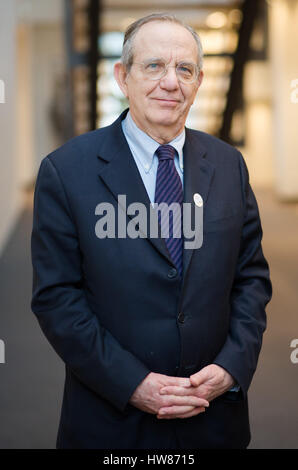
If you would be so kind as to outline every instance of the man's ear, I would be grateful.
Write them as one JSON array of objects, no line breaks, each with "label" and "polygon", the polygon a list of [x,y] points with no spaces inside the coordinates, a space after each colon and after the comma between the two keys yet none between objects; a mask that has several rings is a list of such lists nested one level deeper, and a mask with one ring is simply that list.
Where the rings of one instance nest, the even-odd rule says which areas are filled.
[{"label": "man's ear", "polygon": [[198,88],[200,87],[203,80],[204,74],[202,70],[201,70],[198,77]]},{"label": "man's ear", "polygon": [[118,84],[118,85],[126,98],[128,98],[128,89],[126,81],[128,73],[127,72],[126,68],[121,62],[117,62],[114,66],[114,76]]},{"label": "man's ear", "polygon": [[193,99],[191,105],[193,104],[197,94],[198,90],[200,87],[203,80],[204,74],[202,70],[201,70],[198,76],[196,84],[195,92],[193,96]]}]

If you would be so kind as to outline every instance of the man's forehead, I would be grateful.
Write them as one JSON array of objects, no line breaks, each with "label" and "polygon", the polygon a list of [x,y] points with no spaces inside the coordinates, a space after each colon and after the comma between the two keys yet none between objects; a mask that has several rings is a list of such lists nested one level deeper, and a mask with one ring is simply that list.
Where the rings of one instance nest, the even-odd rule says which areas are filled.
[{"label": "man's forehead", "polygon": [[191,33],[180,24],[167,22],[153,21],[142,26],[136,34],[133,45],[134,50],[134,54],[143,55],[153,53],[152,57],[156,57],[162,53],[171,53],[175,55],[182,53],[192,56],[197,54],[197,45]]}]

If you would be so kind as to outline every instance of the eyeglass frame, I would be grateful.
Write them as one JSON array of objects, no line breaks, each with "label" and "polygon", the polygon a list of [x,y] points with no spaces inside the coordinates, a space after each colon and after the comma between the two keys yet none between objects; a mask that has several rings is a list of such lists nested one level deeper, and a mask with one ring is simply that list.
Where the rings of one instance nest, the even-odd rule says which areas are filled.
[{"label": "eyeglass frame", "polygon": [[[164,59],[158,58],[147,59],[152,62],[157,61],[161,61],[164,63],[165,67],[164,71],[161,77],[156,78],[152,78],[146,77],[149,80],[155,81],[160,80],[167,74],[168,70],[169,67],[173,67],[175,68],[177,80],[185,84],[191,84],[195,82],[198,77],[200,73],[200,69],[198,65],[192,62],[181,61],[177,64],[174,66],[175,65],[170,65],[165,62]],[[196,73],[192,81],[186,82],[182,80],[179,77],[176,70],[179,65],[181,65],[182,64],[187,64],[192,65],[195,67]],[[131,66],[135,64],[137,65],[141,65],[144,67],[146,64],[146,62],[138,62],[132,61]]]}]

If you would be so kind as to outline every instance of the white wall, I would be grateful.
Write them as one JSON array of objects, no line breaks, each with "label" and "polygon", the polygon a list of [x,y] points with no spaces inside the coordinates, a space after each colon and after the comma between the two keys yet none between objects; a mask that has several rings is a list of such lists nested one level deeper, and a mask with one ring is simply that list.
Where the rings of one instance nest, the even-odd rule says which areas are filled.
[{"label": "white wall", "polygon": [[17,132],[16,125],[16,53],[15,40],[16,28],[15,1],[0,0],[0,79],[4,80],[5,88],[5,103],[0,104],[0,207],[0,251],[5,243],[19,211],[21,202],[20,195],[20,190],[17,173],[17,165],[16,136]]},{"label": "white wall", "polygon": [[18,84],[19,108],[18,106],[20,136],[18,144],[20,159],[20,165],[23,169],[21,177],[25,184],[31,181],[36,175],[41,159],[61,144],[54,132],[49,115],[50,107],[53,97],[57,78],[62,75],[66,67],[66,60],[64,46],[64,0],[17,0],[17,5],[16,11],[18,28]]},{"label": "white wall", "polygon": [[277,193],[281,199],[293,199],[298,200],[298,103],[291,100],[293,90],[291,87],[291,82],[298,78],[298,58],[297,54],[298,32],[298,0],[276,0],[271,3],[269,11],[270,41],[270,53],[272,70],[271,74],[273,86],[273,99],[274,125],[273,140],[274,158],[276,173],[276,187]]},{"label": "white wall", "polygon": [[18,23],[22,22],[35,23],[56,23],[60,21],[63,16],[64,8],[64,0],[16,0],[16,9],[17,19]]},{"label": "white wall", "polygon": [[0,255],[10,234],[19,213],[25,203],[24,190],[28,183],[32,183],[36,175],[41,159],[60,144],[52,126],[49,116],[49,109],[54,92],[57,78],[65,69],[64,36],[64,0],[0,0],[0,78],[5,86],[5,104],[0,103],[0,140],[1,144],[0,157]]},{"label": "white wall", "polygon": [[16,10],[18,26],[17,48],[18,52],[18,96],[19,138],[18,143],[19,153],[19,167],[22,168],[21,175],[22,182],[26,184],[34,179],[38,170],[41,159],[61,144],[56,135],[51,122],[49,114],[57,79],[65,72],[66,60],[64,46],[64,0],[17,0],[17,6]]},{"label": "white wall", "polygon": [[32,99],[32,104],[34,119],[33,125],[34,139],[34,174],[37,172],[41,159],[56,148],[61,144],[54,131],[50,118],[50,106],[53,99],[57,79],[64,73],[66,62],[63,45],[63,36],[62,25],[53,23],[54,24],[34,24],[32,27],[32,55],[33,59],[32,64],[33,84],[35,86],[31,87]]}]

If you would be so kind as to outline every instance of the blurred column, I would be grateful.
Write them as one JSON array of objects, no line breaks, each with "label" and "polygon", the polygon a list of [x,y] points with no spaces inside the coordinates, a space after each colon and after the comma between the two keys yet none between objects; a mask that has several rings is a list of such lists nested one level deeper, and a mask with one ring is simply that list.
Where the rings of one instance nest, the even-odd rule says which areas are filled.
[{"label": "blurred column", "polygon": [[298,32],[298,0],[268,0],[269,8],[269,19],[270,53],[272,68],[273,106],[273,147],[275,162],[276,184],[276,191],[281,199],[290,200],[298,200],[298,82],[298,58],[297,54]]},{"label": "blurred column", "polygon": [[272,160],[273,150],[272,119],[272,100],[271,77],[270,66],[267,61],[250,61],[246,64],[244,79],[245,118],[246,134],[246,145],[244,152],[250,175],[250,179],[254,187],[265,188],[272,188],[273,182],[273,164]]}]

